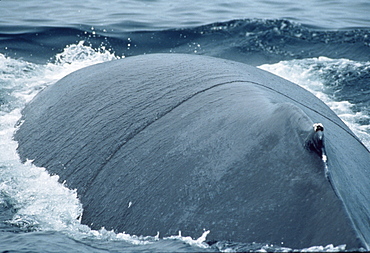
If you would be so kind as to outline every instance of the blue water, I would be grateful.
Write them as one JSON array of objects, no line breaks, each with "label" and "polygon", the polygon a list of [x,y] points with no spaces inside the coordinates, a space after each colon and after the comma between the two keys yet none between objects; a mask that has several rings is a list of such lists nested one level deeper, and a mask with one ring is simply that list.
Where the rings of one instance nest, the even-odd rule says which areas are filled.
[{"label": "blue water", "polygon": [[[38,91],[77,69],[100,62],[136,55],[160,52],[198,54],[220,57],[250,64],[282,76],[309,90],[329,105],[368,147],[370,147],[370,1],[293,0],[275,1],[206,1],[124,0],[106,1],[88,0],[79,2],[70,0],[51,1],[33,0],[1,0],[0,5],[0,251],[21,252],[137,252],[246,251],[250,250],[295,251],[287,245],[265,245],[262,241],[243,244],[236,242],[220,242],[210,245],[206,243],[207,230],[201,238],[190,238],[180,233],[164,239],[160,235],[130,235],[102,229],[95,231],[80,223],[78,219],[83,210],[74,189],[68,189],[58,182],[58,176],[51,176],[42,168],[35,167],[31,162],[21,164],[16,152],[17,143],[11,139],[22,108]],[[310,251],[325,251],[346,250],[345,245],[311,245]]]}]

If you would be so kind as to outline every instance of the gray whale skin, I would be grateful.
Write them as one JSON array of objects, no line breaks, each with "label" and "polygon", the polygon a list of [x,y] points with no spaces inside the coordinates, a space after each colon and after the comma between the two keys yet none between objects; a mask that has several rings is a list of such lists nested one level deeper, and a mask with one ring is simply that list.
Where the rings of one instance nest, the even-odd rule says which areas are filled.
[{"label": "gray whale skin", "polygon": [[[248,65],[227,60],[203,56],[171,54],[154,54],[131,57],[95,65],[76,71],[40,92],[23,110],[20,125],[14,136],[18,144],[18,152],[22,161],[29,159],[36,165],[45,167],[51,174],[57,174],[68,187],[76,189],[84,208],[82,222],[94,229],[104,228],[136,235],[176,235],[181,231],[182,235],[197,238],[206,230],[210,231],[207,237],[208,241],[258,242],[300,248],[317,245],[346,244],[348,249],[362,247],[369,250],[370,234],[370,159],[368,150],[340,119],[322,102],[310,93],[296,85],[272,74]],[[325,129],[325,150],[327,157],[327,173],[319,152],[308,145],[312,136],[314,123],[322,123]]]}]

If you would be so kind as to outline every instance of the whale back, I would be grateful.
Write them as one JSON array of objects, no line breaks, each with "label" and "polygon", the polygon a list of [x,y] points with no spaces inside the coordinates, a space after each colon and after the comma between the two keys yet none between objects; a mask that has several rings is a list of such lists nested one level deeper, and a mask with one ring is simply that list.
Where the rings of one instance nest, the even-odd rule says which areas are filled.
[{"label": "whale back", "polygon": [[[208,57],[170,54],[155,54],[135,57],[99,64],[76,71],[39,93],[23,111],[22,123],[14,137],[19,143],[18,151],[22,160],[30,159],[38,166],[43,166],[52,174],[57,174],[68,187],[76,188],[84,209],[82,222],[96,229],[103,227],[138,235],[174,235],[181,231],[183,235],[198,237],[206,230],[211,231],[207,238],[211,240],[229,240],[241,242],[282,243],[290,247],[303,247],[315,245],[346,244],[350,247],[368,247],[370,235],[369,167],[370,161],[368,150],[338,117],[322,102],[307,91],[292,83],[259,69],[240,63]],[[315,122],[321,122],[325,128],[325,147],[328,159],[329,181],[325,174],[325,165],[318,154],[308,149],[305,144]]]}]

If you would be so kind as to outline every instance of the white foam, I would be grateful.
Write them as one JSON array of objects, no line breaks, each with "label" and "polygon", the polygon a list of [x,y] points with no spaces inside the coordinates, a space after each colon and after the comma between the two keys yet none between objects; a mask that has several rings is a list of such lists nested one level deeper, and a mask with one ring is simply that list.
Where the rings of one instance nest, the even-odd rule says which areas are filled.
[{"label": "white foam", "polygon": [[328,105],[359,138],[369,149],[370,147],[370,125],[362,125],[357,122],[369,120],[370,116],[363,112],[357,112],[353,111],[354,105],[347,101],[343,101],[333,100],[330,96],[325,93],[324,81],[322,76],[322,72],[334,69],[338,71],[350,68],[356,71],[356,68],[370,68],[370,62],[362,63],[351,61],[347,59],[332,59],[324,57],[317,58],[314,58],[298,60],[284,61],[274,64],[265,64],[258,67],[275,74],[295,83],[299,85],[312,93]]},{"label": "white foam", "polygon": [[82,207],[77,197],[76,191],[68,189],[58,182],[58,176],[50,176],[46,170],[35,166],[29,161],[24,164],[20,162],[16,149],[18,144],[12,138],[16,124],[21,116],[21,110],[27,102],[31,100],[41,89],[55,82],[69,73],[83,67],[97,63],[118,58],[111,53],[103,49],[95,50],[81,42],[80,43],[66,47],[64,51],[56,56],[56,62],[43,65],[39,65],[20,60],[15,60],[0,54],[0,92],[8,91],[7,107],[1,107],[0,117],[0,203],[5,202],[13,207],[16,211],[11,223],[27,229],[63,231],[74,229],[85,230],[78,219],[82,216]]},{"label": "white foam", "polygon": [[205,243],[207,235],[210,233],[210,230],[205,230],[201,236],[197,239],[194,239],[189,236],[182,236],[181,231],[179,231],[179,235],[175,236],[166,237],[163,239],[178,240],[183,241],[189,245],[194,246],[201,248],[209,248],[209,244]]},{"label": "white foam", "polygon": [[332,245],[334,244],[330,244],[326,246],[314,246],[307,248],[302,249],[298,251],[299,250],[293,250],[293,252],[341,252],[345,251],[346,247],[346,245],[345,244],[337,246]]},{"label": "white foam", "polygon": [[10,223],[17,225],[26,229],[41,229],[64,230],[74,222],[78,223],[77,218],[81,216],[82,208],[77,198],[75,191],[70,190],[58,183],[58,177],[49,175],[44,168],[40,168],[33,165],[29,162],[22,164],[16,152],[17,143],[12,138],[15,124],[21,115],[19,107],[8,113],[0,116],[0,124],[1,128],[0,133],[0,182],[1,202],[5,201],[17,211]]},{"label": "white foam", "polygon": [[345,244],[337,246],[330,244],[326,246],[312,246],[307,248],[299,249],[293,249],[288,247],[284,247],[276,245],[270,244],[260,245],[255,243],[243,245],[244,244],[238,244],[230,246],[226,245],[226,248],[222,243],[216,246],[216,248],[221,252],[247,252],[251,251],[256,252],[342,252],[346,250],[346,246]]}]

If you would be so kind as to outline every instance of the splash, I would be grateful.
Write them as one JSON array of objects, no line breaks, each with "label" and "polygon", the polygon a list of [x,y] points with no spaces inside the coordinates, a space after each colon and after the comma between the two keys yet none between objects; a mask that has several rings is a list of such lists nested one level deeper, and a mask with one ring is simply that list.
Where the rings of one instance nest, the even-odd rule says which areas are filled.
[{"label": "splash", "polygon": [[77,44],[67,45],[63,52],[55,56],[55,63],[50,63],[51,69],[53,65],[60,67],[63,71],[61,75],[63,76],[78,69],[94,64],[113,60],[123,58],[115,55],[109,50],[104,46],[99,47],[98,49],[94,49],[90,46],[86,46],[85,41],[81,41]]},{"label": "splash", "polygon": [[189,245],[194,246],[201,248],[209,248],[209,246],[206,242],[205,243],[207,235],[211,232],[208,230],[207,230],[203,232],[203,233],[199,238],[194,240],[194,239],[188,236],[182,236],[181,231],[179,231],[179,235],[175,236],[172,236],[164,238],[164,239],[177,240],[183,241]]},{"label": "splash", "polygon": [[[71,230],[71,227],[76,227],[82,214],[82,206],[78,200],[76,191],[68,189],[58,182],[58,176],[52,176],[43,168],[36,167],[29,161],[24,164],[20,162],[16,149],[18,144],[12,138],[17,122],[21,116],[21,110],[39,91],[73,71],[90,65],[119,58],[103,48],[95,49],[85,45],[83,41],[67,46],[64,51],[56,56],[56,60],[45,65],[39,65],[20,60],[11,59],[0,54],[0,143],[0,204],[11,206],[15,213],[14,218],[7,222],[17,226],[27,231],[32,230],[49,230],[58,231]],[[79,229],[86,230],[86,228],[80,227]]]}]

